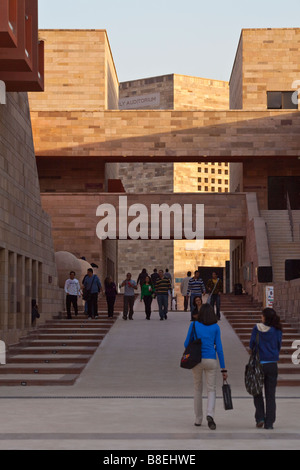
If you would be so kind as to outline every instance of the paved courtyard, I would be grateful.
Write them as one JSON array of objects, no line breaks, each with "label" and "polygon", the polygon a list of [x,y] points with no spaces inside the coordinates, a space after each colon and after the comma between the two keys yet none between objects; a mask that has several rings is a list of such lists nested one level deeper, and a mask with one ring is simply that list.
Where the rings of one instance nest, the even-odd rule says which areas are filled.
[{"label": "paved courtyard", "polygon": [[226,365],[229,372],[228,381],[232,388],[234,410],[224,411],[221,390],[221,373],[218,379],[218,397],[215,421],[217,425],[216,431],[210,431],[205,423],[199,428],[194,427],[192,372],[180,369],[179,362],[189,324],[189,312],[170,312],[167,321],[159,321],[158,311],[153,311],[151,321],[144,321],[143,304],[136,300],[134,321],[124,321],[120,316],[74,386],[64,387],[0,387],[0,449],[70,450],[175,450],[284,449],[300,449],[300,394],[298,388],[281,387],[277,389],[277,420],[273,431],[259,430],[255,428],[253,400],[244,389],[243,374],[249,355],[224,317],[220,322]]}]

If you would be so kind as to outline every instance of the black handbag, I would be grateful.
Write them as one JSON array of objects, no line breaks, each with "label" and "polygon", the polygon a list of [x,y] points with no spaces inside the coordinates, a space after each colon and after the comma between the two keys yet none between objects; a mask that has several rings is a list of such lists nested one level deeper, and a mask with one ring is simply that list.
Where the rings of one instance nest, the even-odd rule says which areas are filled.
[{"label": "black handbag", "polygon": [[202,356],[202,343],[200,338],[197,338],[195,326],[195,322],[194,321],[191,335],[191,339],[189,344],[185,350],[181,358],[180,364],[180,368],[181,367],[185,369],[191,369],[201,362]]},{"label": "black handbag", "polygon": [[224,408],[226,410],[232,410],[233,408],[232,400],[231,389],[230,385],[228,384],[226,380],[224,380],[223,383],[222,389]]},{"label": "black handbag", "polygon": [[254,397],[259,395],[262,391],[264,383],[264,372],[262,366],[260,362],[259,353],[259,333],[257,333],[255,346],[252,351],[249,361],[245,368],[244,380],[246,389],[248,393]]}]

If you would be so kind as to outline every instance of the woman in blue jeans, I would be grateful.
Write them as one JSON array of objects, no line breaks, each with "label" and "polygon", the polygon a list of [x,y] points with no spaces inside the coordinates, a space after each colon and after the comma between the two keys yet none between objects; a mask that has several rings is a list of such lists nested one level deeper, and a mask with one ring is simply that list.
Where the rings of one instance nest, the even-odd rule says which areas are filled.
[{"label": "woman in blue jeans", "polygon": [[227,372],[225,369],[225,364],[223,350],[221,340],[221,335],[220,328],[217,323],[217,318],[211,305],[207,303],[202,306],[197,320],[191,324],[185,341],[184,346],[187,347],[191,341],[195,339],[192,335],[194,323],[195,323],[196,336],[202,340],[202,361],[192,369],[194,381],[194,398],[195,426],[201,426],[203,418],[202,400],[203,384],[203,374],[205,374],[208,398],[207,403],[206,418],[208,423],[208,427],[212,430],[216,430],[216,424],[214,420],[216,399],[216,387],[218,363],[217,362],[217,354],[224,381],[227,379]]},{"label": "woman in blue jeans", "polygon": [[273,429],[273,425],[276,419],[276,398],[275,400],[278,371],[278,363],[282,340],[282,327],[280,319],[273,308],[265,308],[262,313],[262,322],[258,324],[253,328],[250,343],[250,349],[253,350],[256,345],[258,334],[259,346],[259,354],[264,373],[265,404],[262,393],[254,398],[256,427],[260,428]]}]

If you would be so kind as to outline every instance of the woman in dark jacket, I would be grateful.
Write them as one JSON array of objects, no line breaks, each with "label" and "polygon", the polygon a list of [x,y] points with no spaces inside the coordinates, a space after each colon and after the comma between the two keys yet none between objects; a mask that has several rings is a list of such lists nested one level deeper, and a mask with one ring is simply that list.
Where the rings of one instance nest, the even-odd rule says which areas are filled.
[{"label": "woman in dark jacket", "polygon": [[198,317],[200,313],[202,305],[202,300],[201,296],[196,296],[193,301],[193,304],[194,308],[193,308],[191,321],[199,320],[198,319]]},{"label": "woman in dark jacket", "polygon": [[265,397],[266,405],[264,402],[262,393],[254,398],[256,426],[260,428],[273,429],[273,425],[276,419],[276,402],[275,398],[278,373],[278,363],[282,340],[282,327],[280,319],[273,308],[265,308],[262,313],[262,322],[257,324],[253,329],[250,342],[251,351],[255,348],[257,343],[257,337],[259,344],[259,354],[264,373],[264,381]]},{"label": "woman in dark jacket", "polygon": [[114,306],[116,298],[117,292],[116,284],[113,281],[112,277],[107,277],[104,282],[105,286],[105,293],[108,309],[108,316],[109,318],[113,318],[114,310]]}]

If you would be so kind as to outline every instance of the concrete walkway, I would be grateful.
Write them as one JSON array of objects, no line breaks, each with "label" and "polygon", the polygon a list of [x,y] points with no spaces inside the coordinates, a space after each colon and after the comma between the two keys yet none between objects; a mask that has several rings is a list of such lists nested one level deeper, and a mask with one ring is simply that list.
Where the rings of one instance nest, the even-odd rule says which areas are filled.
[{"label": "concrete walkway", "polygon": [[190,314],[183,312],[170,312],[167,321],[159,321],[158,311],[154,311],[150,321],[146,321],[142,303],[137,299],[133,321],[118,319],[74,386],[68,387],[0,387],[0,449],[38,449],[137,450],[268,449],[300,449],[300,394],[298,388],[277,388],[277,421],[273,431],[255,429],[253,400],[245,391],[243,381],[244,367],[248,360],[248,354],[228,323],[223,317],[220,323],[226,364],[229,374],[228,381],[232,388],[234,410],[226,412],[223,407],[221,373],[218,377],[218,396],[215,420],[217,424],[217,431],[209,431],[205,421],[199,429],[194,426],[192,372],[179,368],[179,362],[190,321]]}]

